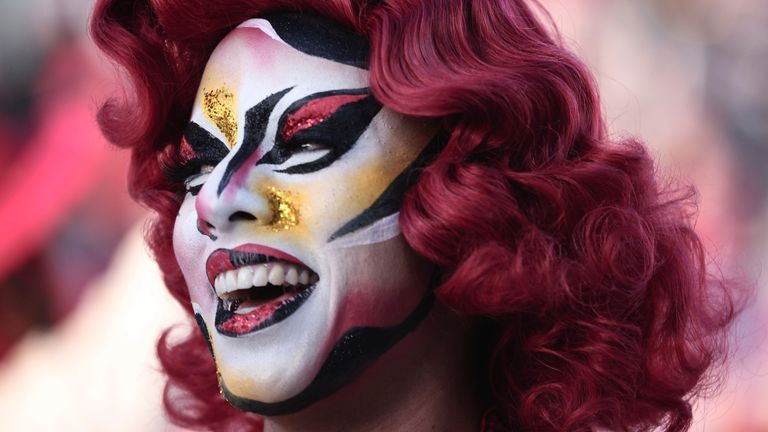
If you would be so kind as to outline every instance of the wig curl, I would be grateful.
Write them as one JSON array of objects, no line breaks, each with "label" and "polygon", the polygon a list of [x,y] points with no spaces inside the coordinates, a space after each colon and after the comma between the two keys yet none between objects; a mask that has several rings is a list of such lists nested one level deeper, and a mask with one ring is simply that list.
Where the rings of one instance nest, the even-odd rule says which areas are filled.
[{"label": "wig curl", "polygon": [[[327,16],[370,40],[370,85],[377,99],[388,108],[405,115],[437,119],[450,137],[444,148],[407,193],[399,218],[409,246],[440,268],[443,276],[435,290],[438,300],[476,323],[478,363],[486,379],[484,398],[503,425],[514,431],[585,431],[597,426],[617,431],[686,430],[691,421],[691,400],[711,383],[709,371],[724,357],[724,331],[735,310],[723,285],[709,283],[703,246],[692,228],[694,192],[660,185],[647,150],[637,140],[611,141],[607,136],[594,83],[584,64],[566,48],[537,2],[521,0],[99,0],[93,16],[92,35],[100,47],[124,68],[131,80],[133,98],[104,104],[99,117],[104,132],[115,144],[132,150],[130,193],[158,214],[146,233],[169,290],[191,316],[188,291],[172,250],[172,228],[183,197],[183,187],[164,176],[165,169],[178,157],[179,145],[207,59],[218,42],[240,22],[267,12],[292,11]],[[215,430],[262,430],[261,418],[232,408],[219,393],[215,368],[202,336],[196,330],[177,342],[164,335],[157,350],[168,379],[164,400],[169,417],[181,426]]]}]

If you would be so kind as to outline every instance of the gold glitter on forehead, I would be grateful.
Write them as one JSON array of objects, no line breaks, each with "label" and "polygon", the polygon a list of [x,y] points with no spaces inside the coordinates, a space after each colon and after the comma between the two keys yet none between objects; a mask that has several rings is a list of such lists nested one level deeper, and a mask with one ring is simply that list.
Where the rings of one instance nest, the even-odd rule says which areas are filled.
[{"label": "gold glitter on forehead", "polygon": [[280,190],[274,187],[270,187],[265,191],[270,205],[273,217],[268,227],[276,232],[289,230],[299,224],[299,213],[295,196],[291,192]]},{"label": "gold glitter on forehead", "polygon": [[218,128],[224,135],[230,148],[235,146],[238,127],[235,116],[234,101],[234,94],[225,86],[212,90],[204,90],[203,110],[206,115]]}]

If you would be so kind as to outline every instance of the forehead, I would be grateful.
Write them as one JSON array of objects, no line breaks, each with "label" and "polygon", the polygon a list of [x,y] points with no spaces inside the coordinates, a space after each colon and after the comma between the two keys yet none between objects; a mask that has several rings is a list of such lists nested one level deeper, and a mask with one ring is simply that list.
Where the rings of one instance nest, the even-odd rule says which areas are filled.
[{"label": "forehead", "polygon": [[265,19],[254,19],[248,21],[234,30],[222,40],[210,57],[205,70],[195,106],[196,111],[200,110],[205,93],[219,89],[225,89],[233,94],[235,110],[241,112],[247,110],[271,94],[290,88],[290,93],[286,99],[292,101],[311,93],[328,90],[364,88],[368,86],[368,72],[364,69],[301,52],[281,39]]}]

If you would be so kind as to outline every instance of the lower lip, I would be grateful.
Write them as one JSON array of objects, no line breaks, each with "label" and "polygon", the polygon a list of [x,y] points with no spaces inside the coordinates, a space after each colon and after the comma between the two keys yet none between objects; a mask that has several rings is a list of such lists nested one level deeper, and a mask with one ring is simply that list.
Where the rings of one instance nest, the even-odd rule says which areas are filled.
[{"label": "lower lip", "polygon": [[[311,295],[316,285],[313,285],[289,297],[280,298],[258,306],[246,314],[238,314],[224,309],[223,301],[219,298],[215,320],[215,329],[222,335],[234,337],[238,337],[253,333],[276,324],[290,316],[298,310]],[[248,305],[241,305],[242,308]]]}]

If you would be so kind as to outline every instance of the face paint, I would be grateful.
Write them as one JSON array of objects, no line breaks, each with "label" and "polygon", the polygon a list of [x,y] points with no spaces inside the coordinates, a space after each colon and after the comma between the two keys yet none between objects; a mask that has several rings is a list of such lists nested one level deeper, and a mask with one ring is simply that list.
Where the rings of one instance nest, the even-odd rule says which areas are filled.
[{"label": "face paint", "polygon": [[367,94],[345,94],[331,94],[324,97],[318,97],[312,98],[308,101],[302,101],[294,108],[288,110],[287,114],[281,122],[282,126],[280,135],[281,141],[286,142],[291,141],[295,137],[297,133],[308,130],[326,121],[334,112],[338,111],[341,107],[366,98]]},{"label": "face paint", "polygon": [[270,225],[272,230],[277,231],[282,231],[291,229],[299,224],[299,213],[297,200],[293,193],[286,191],[279,190],[274,187],[268,187],[264,193],[269,201],[272,218]]},{"label": "face paint", "polygon": [[275,106],[279,101],[290,89],[288,88],[272,94],[247,111],[245,118],[245,135],[242,145],[236,150],[234,155],[229,162],[218,187],[218,194],[220,195],[234,177],[237,184],[231,189],[234,189],[242,185],[244,176],[249,172],[250,166],[254,164],[259,158],[258,148],[264,139],[269,118]]},{"label": "face paint", "polygon": [[278,122],[278,134],[272,149],[259,163],[280,165],[298,153],[306,151],[308,145],[312,149],[325,151],[323,156],[307,163],[294,165],[279,172],[291,174],[305,174],[325,168],[337,160],[353,147],[361,135],[368,127],[374,117],[381,109],[379,104],[366,89],[322,92],[305,97],[292,104]]},{"label": "face paint", "polygon": [[[382,108],[368,90],[368,75],[355,48],[335,51],[309,45],[345,36],[338,29],[313,17],[296,25],[300,17],[274,17],[274,28],[264,19],[249,20],[225,38],[209,59],[190,123],[180,147],[182,166],[176,176],[184,179],[188,191],[174,229],[174,249],[194,302],[196,317],[214,352],[224,394],[239,408],[264,414],[283,414],[300,410],[351,381],[420,323],[432,304],[428,288],[432,269],[414,253],[401,237],[397,217],[403,194],[415,178],[415,170],[442,145],[431,124],[408,118]],[[229,148],[231,125],[242,125],[242,137]],[[212,115],[211,102],[230,107],[231,118],[224,107]],[[226,89],[220,93],[205,89]]]},{"label": "face paint", "polygon": [[230,148],[234,147],[236,139],[238,127],[234,114],[234,95],[229,91],[227,87],[222,87],[211,91],[204,91],[204,97],[203,108],[206,115],[218,128],[225,136]]}]

